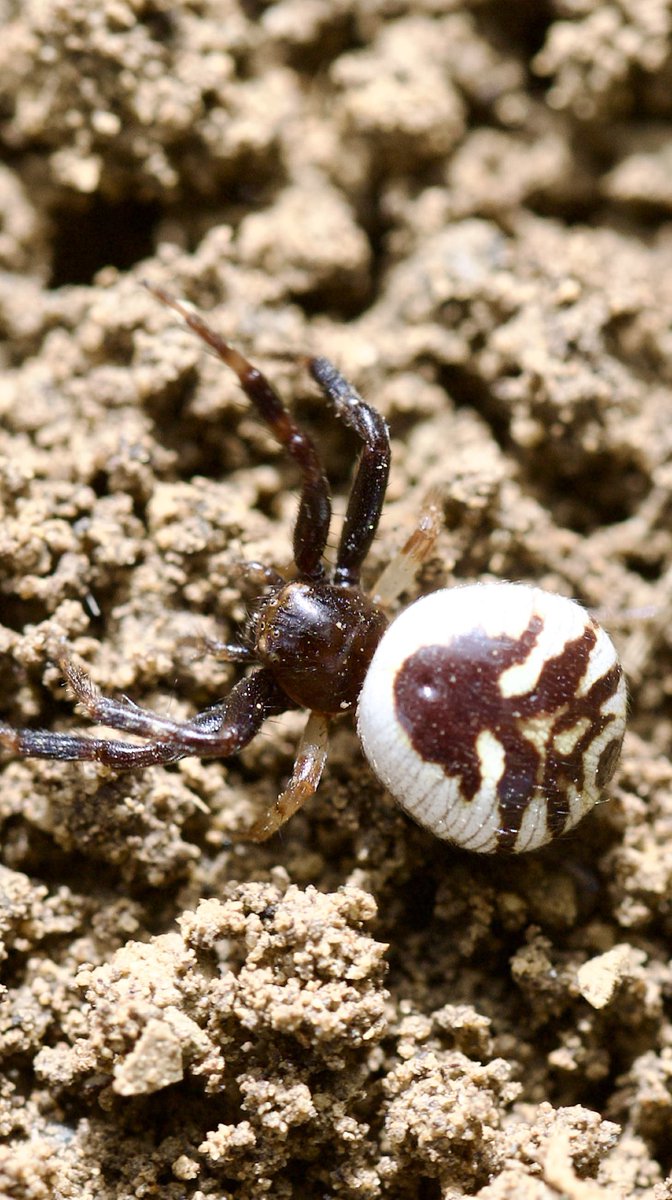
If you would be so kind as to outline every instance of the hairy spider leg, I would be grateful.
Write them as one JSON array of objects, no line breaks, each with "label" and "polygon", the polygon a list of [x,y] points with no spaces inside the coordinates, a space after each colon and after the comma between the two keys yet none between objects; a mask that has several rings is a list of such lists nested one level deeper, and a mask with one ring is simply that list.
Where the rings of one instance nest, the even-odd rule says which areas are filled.
[{"label": "hairy spider leg", "polygon": [[385,567],[378,579],[371,596],[374,603],[386,608],[396,603],[401,595],[412,587],[419,567],[428,559],[434,548],[441,527],[442,507],[439,491],[431,491],[424,500],[416,527],[406,542]]},{"label": "hairy spider leg", "polygon": [[330,527],[331,507],[328,482],[313,441],[296,423],[273,386],[263,373],[232,347],[199,315],[161,287],[145,282],[145,286],[155,298],[178,313],[190,329],[236,374],[245,393],[278,442],[298,464],[302,478],[302,486],[293,538],[294,561],[300,576],[308,580],[320,580],[324,574],[322,559]]},{"label": "hairy spider leg", "polygon": [[0,743],[17,756],[69,760],[91,760],[123,770],[167,763],[195,754],[201,757],[231,757],[251,741],[267,717],[280,714],[292,706],[285,693],[278,687],[269,671],[261,668],[235,685],[224,701],[182,722],[163,717],[124,700],[113,699],[103,695],[84,672],[67,659],[62,659],[60,665],[78,699],[91,717],[99,723],[152,739],[147,744],[138,744],[60,732],[13,728],[0,722]]},{"label": "hairy spider leg", "polygon": [[359,395],[328,359],[320,356],[307,359],[308,369],[333,407],[336,416],[357,433],[364,443],[351,489],[339,544],[333,578],[335,584],[346,587],[358,585],[362,566],[377,530],[385,496],[390,468],[391,451],[388,428],[384,418]]}]

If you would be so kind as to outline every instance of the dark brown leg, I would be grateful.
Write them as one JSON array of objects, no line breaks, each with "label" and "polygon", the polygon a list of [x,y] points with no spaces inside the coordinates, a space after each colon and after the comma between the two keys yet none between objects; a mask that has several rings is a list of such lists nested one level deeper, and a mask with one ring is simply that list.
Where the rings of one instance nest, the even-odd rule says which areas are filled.
[{"label": "dark brown leg", "polygon": [[151,294],[180,315],[190,329],[200,337],[237,376],[243,389],[259,415],[268,426],[278,442],[296,462],[302,474],[302,487],[293,542],[294,559],[298,572],[305,578],[320,579],[324,573],[321,561],[329,531],[331,512],[328,483],[312,439],[299,428],[274,388],[262,373],[214,331],[202,317],[161,288],[145,283]]},{"label": "dark brown leg", "polygon": [[13,757],[51,759],[65,761],[94,761],[123,770],[141,769],[153,765],[174,761],[185,756],[166,743],[142,745],[110,739],[103,739],[79,735],[41,730],[19,729],[0,723],[0,748],[7,750]]},{"label": "dark brown leg", "polygon": [[340,540],[333,583],[343,586],[356,586],[359,581],[361,568],[377,530],[386,490],[390,466],[390,444],[387,426],[381,415],[365,401],[326,358],[319,357],[307,360],[310,372],[333,407],[337,416],[357,433],[364,443],[351,490]]},{"label": "dark brown leg", "polygon": [[141,745],[68,733],[13,728],[0,723],[0,745],[16,756],[73,760],[91,760],[122,769],[135,769],[158,763],[172,762],[191,755],[226,758],[238,752],[254,737],[267,717],[284,711],[289,707],[286,695],[281,691],[268,671],[262,669],[235,685],[224,702],[200,713],[188,721],[177,722],[136,706],[126,700],[116,700],[102,695],[83,672],[67,663],[67,677],[79,700],[97,723],[152,739],[147,744]]}]

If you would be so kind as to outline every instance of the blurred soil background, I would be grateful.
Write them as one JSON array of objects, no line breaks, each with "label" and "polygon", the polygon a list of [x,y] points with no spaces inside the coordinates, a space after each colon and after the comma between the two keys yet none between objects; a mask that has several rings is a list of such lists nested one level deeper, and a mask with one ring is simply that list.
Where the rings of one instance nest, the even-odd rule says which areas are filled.
[{"label": "blurred soil background", "polygon": [[1,776],[0,1196],[14,1200],[457,1200],[593,1200],[672,1197],[672,764],[672,6],[668,0],[279,0],[0,0],[0,717],[62,730],[80,724],[53,661],[64,638],[104,689],[185,717],[226,694],[236,671],[196,650],[201,635],[231,639],[255,596],[240,561],[288,565],[298,480],[228,374],[139,285],[145,276],[189,299],[273,378],[321,447],[342,515],[357,444],[327,414],[297,357],[326,353],[389,420],[395,454],[387,508],[365,573],[368,586],[412,529],[427,488],[439,488],[446,516],[437,551],[418,579],[418,591],[487,577],[529,580],[584,600],[612,629],[630,677],[631,727],[610,800],[561,842],[520,860],[483,859],[456,851],[412,825],[393,805],[362,760],[351,721],[338,726],[319,796],[265,846],[241,838],[289,776],[303,715],[275,719],[235,762],[196,761],[121,777],[92,765],[7,761]]}]

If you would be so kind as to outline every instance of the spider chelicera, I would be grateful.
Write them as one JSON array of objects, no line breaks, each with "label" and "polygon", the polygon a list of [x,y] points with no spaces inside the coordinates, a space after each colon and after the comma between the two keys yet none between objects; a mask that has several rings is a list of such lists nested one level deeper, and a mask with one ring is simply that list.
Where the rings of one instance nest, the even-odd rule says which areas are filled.
[{"label": "spider chelicera", "polygon": [[372,657],[388,623],[384,610],[405,589],[434,544],[438,527],[438,505],[431,498],[425,506],[418,527],[380,578],[373,598],[360,589],[360,571],[378,527],[390,467],[390,442],[386,423],[325,357],[306,358],[307,368],[336,414],[364,442],[348,500],[334,567],[327,571],[323,559],[331,522],[330,488],[313,440],[299,427],[268,379],[200,316],[161,287],[145,285],[156,298],[175,311],[212,352],[236,374],[247,397],[301,473],[301,490],[293,540],[294,579],[286,581],[275,569],[249,564],[267,587],[251,615],[246,643],[216,646],[219,656],[233,662],[259,665],[234,685],[224,701],[182,722],[140,707],[128,699],[105,696],[64,650],[58,663],[74,694],[91,719],[98,724],[146,739],[141,743],[74,733],[15,728],[0,722],[0,744],[15,756],[67,760],[91,760],[119,769],[140,769],[151,765],[171,763],[188,756],[229,758],[248,744],[267,718],[298,707],[311,710],[289,782],[275,804],[246,835],[259,842],[270,836],[316,791],[326,759],[329,720],[355,708]]}]

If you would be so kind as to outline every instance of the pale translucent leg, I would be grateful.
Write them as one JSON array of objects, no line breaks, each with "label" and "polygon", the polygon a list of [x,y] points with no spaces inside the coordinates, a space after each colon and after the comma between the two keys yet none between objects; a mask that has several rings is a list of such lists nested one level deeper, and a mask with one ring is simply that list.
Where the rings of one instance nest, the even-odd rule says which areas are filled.
[{"label": "pale translucent leg", "polygon": [[327,756],[329,735],[328,718],[323,714],[313,711],[309,717],[297,751],[293,772],[286,788],[280,795],[274,805],[244,834],[245,840],[264,841],[275,833],[315,792],[319,784]]},{"label": "pale translucent leg", "polygon": [[425,499],[416,528],[405,544],[383,570],[372,593],[373,602],[384,607],[393,606],[403,592],[412,589],[417,572],[422,564],[432,553],[441,527],[442,511],[441,499],[438,492],[432,490]]}]

